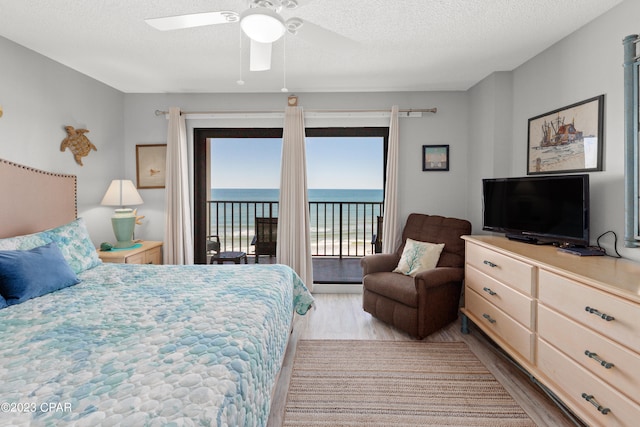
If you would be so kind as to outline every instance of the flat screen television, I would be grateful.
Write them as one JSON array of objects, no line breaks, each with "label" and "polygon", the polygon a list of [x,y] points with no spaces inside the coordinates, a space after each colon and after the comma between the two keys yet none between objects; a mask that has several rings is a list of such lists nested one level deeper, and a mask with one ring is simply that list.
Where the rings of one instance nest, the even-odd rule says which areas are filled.
[{"label": "flat screen television", "polygon": [[575,246],[589,246],[589,174],[577,174],[575,175],[564,175],[483,179],[483,229],[503,233],[509,238],[538,244],[549,243],[567,244]]}]

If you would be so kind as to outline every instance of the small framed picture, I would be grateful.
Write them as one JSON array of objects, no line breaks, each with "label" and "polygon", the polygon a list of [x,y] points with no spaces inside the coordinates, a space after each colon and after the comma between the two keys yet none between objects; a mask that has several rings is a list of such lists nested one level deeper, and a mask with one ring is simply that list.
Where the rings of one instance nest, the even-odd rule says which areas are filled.
[{"label": "small framed picture", "polygon": [[449,165],[450,161],[449,154],[449,145],[423,145],[423,151],[422,155],[423,165],[423,171],[449,171]]},{"label": "small framed picture", "polygon": [[148,145],[136,145],[137,188],[142,189],[165,188],[166,164],[166,154],[167,144],[150,144]]}]

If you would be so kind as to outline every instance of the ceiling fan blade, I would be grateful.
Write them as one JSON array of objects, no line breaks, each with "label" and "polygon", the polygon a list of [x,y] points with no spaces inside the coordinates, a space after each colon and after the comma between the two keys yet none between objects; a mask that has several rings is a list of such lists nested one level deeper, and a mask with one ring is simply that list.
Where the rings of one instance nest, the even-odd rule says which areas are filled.
[{"label": "ceiling fan blade", "polygon": [[269,70],[271,66],[272,43],[262,43],[251,40],[250,49],[250,71],[262,71]]},{"label": "ceiling fan blade", "polygon": [[347,37],[341,35],[333,31],[308,21],[297,18],[292,18],[286,21],[287,30],[292,34],[318,46],[327,46],[333,49],[337,47],[344,48],[354,48],[358,47],[359,43]]},{"label": "ceiling fan blade", "polygon": [[215,12],[208,12],[182,15],[166,17],[145,19],[146,23],[160,31],[165,31],[190,28],[202,26],[235,22],[239,21],[239,14],[232,11],[219,11]]},{"label": "ceiling fan blade", "polygon": [[282,4],[283,8],[288,9],[295,9],[306,6],[314,2],[316,0],[282,0]]}]

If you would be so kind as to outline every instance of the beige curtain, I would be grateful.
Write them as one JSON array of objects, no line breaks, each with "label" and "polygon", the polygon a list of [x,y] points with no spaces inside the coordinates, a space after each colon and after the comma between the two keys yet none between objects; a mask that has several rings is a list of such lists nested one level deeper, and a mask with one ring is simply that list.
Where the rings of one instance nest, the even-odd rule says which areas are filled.
[{"label": "beige curtain", "polygon": [[311,252],[309,208],[307,190],[305,135],[303,112],[302,107],[287,107],[285,111],[285,120],[283,136],[278,224],[277,247],[276,254],[278,262],[290,266],[300,277],[308,288],[312,291],[313,283],[313,270]]},{"label": "beige curtain", "polygon": [[401,243],[401,231],[398,223],[397,202],[398,161],[399,153],[399,128],[398,115],[399,109],[397,105],[392,107],[389,133],[389,140],[387,156],[385,193],[382,239],[382,253],[394,253]]},{"label": "beige curtain", "polygon": [[193,264],[194,257],[193,253],[191,211],[189,194],[187,140],[185,120],[181,113],[179,108],[174,107],[169,109],[169,118],[167,142],[165,191],[166,195],[165,210],[166,214],[165,233],[165,239],[163,251],[165,264]]}]

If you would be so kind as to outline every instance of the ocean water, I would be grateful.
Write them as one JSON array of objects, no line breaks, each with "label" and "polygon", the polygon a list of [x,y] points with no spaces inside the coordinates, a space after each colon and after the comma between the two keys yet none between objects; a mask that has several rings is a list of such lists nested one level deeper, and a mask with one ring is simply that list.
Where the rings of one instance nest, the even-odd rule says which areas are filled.
[{"label": "ocean water", "polygon": [[[308,189],[309,202],[383,202],[383,189]],[[279,198],[279,189],[232,189],[226,188],[222,189],[216,188],[211,188],[211,200],[216,201],[256,201],[265,202],[272,201],[277,202]]]},{"label": "ocean water", "polygon": [[[309,189],[311,235],[313,255],[335,255],[360,256],[370,253],[372,236],[377,231],[377,217],[381,215],[383,196],[383,189]],[[218,235],[225,250],[240,250],[252,253],[253,248],[250,243],[255,233],[254,217],[278,217],[278,209],[279,189],[215,189],[211,189],[210,217],[210,234]]]}]

